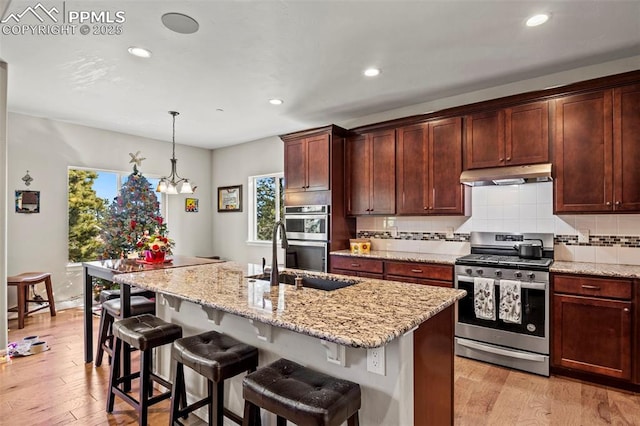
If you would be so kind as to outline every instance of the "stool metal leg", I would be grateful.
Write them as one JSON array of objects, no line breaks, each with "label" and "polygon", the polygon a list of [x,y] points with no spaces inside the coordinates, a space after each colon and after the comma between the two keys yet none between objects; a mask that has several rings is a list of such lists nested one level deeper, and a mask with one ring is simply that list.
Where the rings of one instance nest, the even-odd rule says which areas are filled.
[{"label": "stool metal leg", "polygon": [[149,392],[153,393],[153,389],[151,385],[151,370],[152,350],[140,351],[140,360],[141,368],[140,372],[139,409],[139,426],[147,426],[147,419],[149,402],[148,398]]},{"label": "stool metal leg", "polygon": [[173,360],[174,368],[173,386],[172,390],[171,403],[170,425],[173,426],[179,415],[180,408],[186,406],[187,402],[184,396],[186,391],[185,389],[184,376],[184,369],[183,365],[175,360]]},{"label": "stool metal leg", "polygon": [[214,384],[211,380],[207,380],[208,384],[209,398],[211,398],[211,403],[209,413],[209,421],[211,425],[215,424],[219,426],[223,426],[224,406],[224,381],[221,381]]},{"label": "stool metal leg", "polygon": [[359,426],[359,420],[358,411],[356,411],[347,421],[347,425],[350,426]]},{"label": "stool metal leg", "polygon": [[285,426],[287,425],[287,421],[284,417],[278,416],[277,417],[277,426]]}]

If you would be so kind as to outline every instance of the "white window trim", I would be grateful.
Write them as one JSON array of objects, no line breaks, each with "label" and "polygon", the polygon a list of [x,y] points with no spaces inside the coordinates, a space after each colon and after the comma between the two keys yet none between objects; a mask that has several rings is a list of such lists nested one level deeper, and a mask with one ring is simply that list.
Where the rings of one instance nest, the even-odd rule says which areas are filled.
[{"label": "white window trim", "polygon": [[[255,180],[267,177],[274,177],[277,179],[284,178],[284,172],[278,172],[276,173],[272,173],[250,176],[248,178],[248,199],[247,197],[248,205],[248,229],[248,237],[246,244],[250,246],[268,246],[272,244],[272,241],[255,240],[256,230],[256,210],[255,199],[256,195]],[[276,215],[278,214],[280,206],[279,205],[279,197],[276,197]],[[276,185],[276,191],[279,189]]]}]

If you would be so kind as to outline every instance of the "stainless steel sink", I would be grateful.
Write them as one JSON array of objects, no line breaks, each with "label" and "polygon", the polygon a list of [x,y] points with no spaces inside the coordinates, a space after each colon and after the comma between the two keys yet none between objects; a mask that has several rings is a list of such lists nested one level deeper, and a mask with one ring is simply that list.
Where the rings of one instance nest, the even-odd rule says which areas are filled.
[{"label": "stainless steel sink", "polygon": [[[279,275],[278,282],[282,284],[295,285],[295,280],[296,276],[301,277],[303,287],[305,287],[322,290],[329,291],[335,290],[356,284],[359,281],[353,280],[339,280],[303,275],[297,275],[289,273],[280,273]],[[250,279],[268,281],[270,280],[270,273],[266,273],[257,275],[246,277]]]}]

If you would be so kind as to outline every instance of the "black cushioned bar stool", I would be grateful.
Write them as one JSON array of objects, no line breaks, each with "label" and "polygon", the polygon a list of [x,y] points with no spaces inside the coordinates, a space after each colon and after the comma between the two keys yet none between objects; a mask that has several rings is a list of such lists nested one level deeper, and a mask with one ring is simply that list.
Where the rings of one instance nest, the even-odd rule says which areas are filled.
[{"label": "black cushioned bar stool", "polygon": [[[115,321],[112,327],[114,339],[113,359],[118,360],[121,354],[123,342],[140,351],[140,372],[120,376],[120,362],[112,362],[106,411],[112,413],[116,394],[136,409],[139,417],[139,425],[147,425],[148,407],[171,397],[172,384],[152,372],[152,349],[170,343],[183,336],[181,326],[167,322],[150,314],[144,314]],[[131,380],[140,377],[139,400],[134,398],[123,390]],[[153,396],[152,380],[170,390]]]},{"label": "black cushioned bar stool", "polygon": [[[121,305],[119,297],[103,302],[99,328],[99,336],[95,361],[95,366],[98,367],[102,364],[103,355],[106,351],[111,359],[112,356],[113,340],[113,335],[111,330],[113,322],[117,318],[121,318]],[[146,314],[155,314],[155,301],[142,296],[133,296],[130,298],[131,316]]]},{"label": "black cushioned bar stool", "polygon": [[[190,412],[207,405],[209,406],[209,425],[223,426],[223,414],[240,425],[243,419],[224,407],[224,380],[235,376],[243,372],[254,372],[258,365],[258,348],[242,343],[231,337],[214,331],[209,331],[197,335],[177,339],[172,345],[172,361],[175,373],[171,409],[170,425],[179,424],[178,418],[187,416]],[[186,400],[181,401],[179,396],[186,394],[184,378],[184,366],[189,367],[207,379],[208,396],[188,406]],[[186,407],[181,410],[179,406]]]},{"label": "black cushioned bar stool", "polygon": [[[99,302],[102,304],[109,300],[115,299],[119,298],[121,293],[119,289],[107,289],[101,291],[99,295]],[[155,292],[137,287],[131,285],[130,294],[132,296],[143,296],[149,298],[155,298]]]},{"label": "black cushioned bar stool", "polygon": [[338,426],[346,420],[349,426],[359,426],[358,412],[361,405],[361,390],[358,384],[345,380],[335,378],[329,375],[312,370],[289,360],[280,359],[246,376],[243,381],[243,396],[245,400],[244,419],[243,426],[260,424],[256,418],[259,414],[255,407],[262,408],[277,415],[277,426],[285,426],[288,420],[299,425]]}]

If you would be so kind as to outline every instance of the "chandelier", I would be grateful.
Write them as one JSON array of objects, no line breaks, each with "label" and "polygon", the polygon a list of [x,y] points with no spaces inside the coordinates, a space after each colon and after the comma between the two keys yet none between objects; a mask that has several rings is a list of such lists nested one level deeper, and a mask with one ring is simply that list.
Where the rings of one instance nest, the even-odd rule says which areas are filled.
[{"label": "chandelier", "polygon": [[168,111],[173,117],[173,138],[172,136],[173,151],[171,160],[171,172],[169,176],[161,178],[156,190],[158,192],[169,194],[185,193],[190,194],[194,192],[188,179],[180,177],[177,173],[177,160],[175,157],[175,120],[179,112],[175,111]]}]

